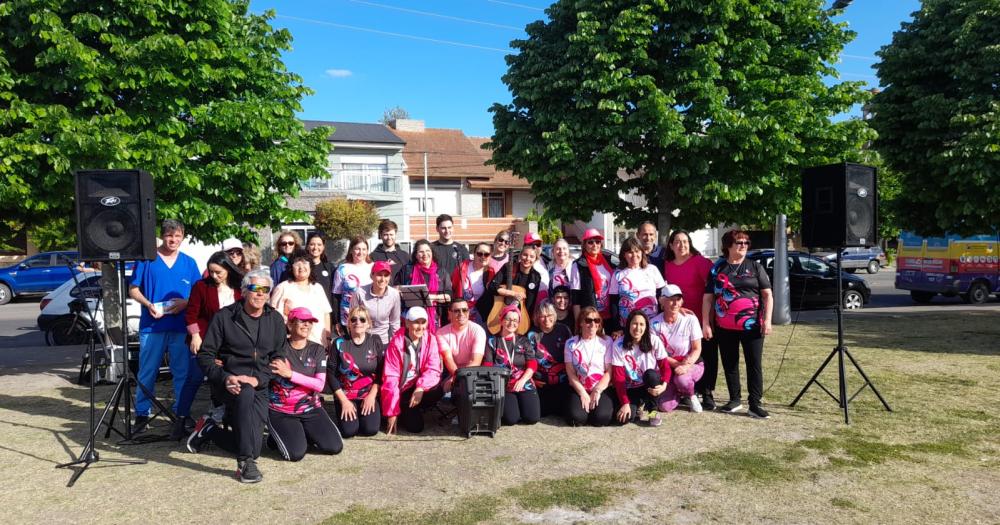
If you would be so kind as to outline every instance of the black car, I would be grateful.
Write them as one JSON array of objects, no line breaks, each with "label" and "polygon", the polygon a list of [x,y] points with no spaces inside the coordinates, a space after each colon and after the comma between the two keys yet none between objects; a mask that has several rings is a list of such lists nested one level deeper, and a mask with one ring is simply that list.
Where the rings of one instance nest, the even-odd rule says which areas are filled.
[{"label": "black car", "polygon": [[[792,251],[788,252],[790,300],[792,310],[836,307],[837,295],[837,275],[840,274],[844,309],[859,309],[870,300],[871,290],[864,278],[842,271],[838,272],[835,267],[819,258],[803,252]],[[773,281],[774,249],[751,251],[746,257],[761,262]]]}]

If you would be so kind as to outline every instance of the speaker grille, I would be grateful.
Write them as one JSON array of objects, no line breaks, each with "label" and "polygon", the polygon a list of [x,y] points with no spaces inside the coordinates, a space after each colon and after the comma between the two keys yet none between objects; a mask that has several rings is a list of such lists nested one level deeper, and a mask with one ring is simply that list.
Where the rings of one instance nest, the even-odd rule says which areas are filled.
[{"label": "speaker grille", "polygon": [[120,252],[124,251],[135,243],[139,229],[139,222],[133,214],[119,208],[103,210],[91,216],[89,221],[86,225],[86,230],[89,242],[94,249],[99,252]]}]

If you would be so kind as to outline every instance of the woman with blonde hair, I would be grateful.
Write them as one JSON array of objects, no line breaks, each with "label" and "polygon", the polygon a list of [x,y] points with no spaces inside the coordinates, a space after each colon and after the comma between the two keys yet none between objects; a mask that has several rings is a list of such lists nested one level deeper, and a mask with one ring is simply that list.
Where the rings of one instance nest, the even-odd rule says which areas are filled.
[{"label": "woman with blonde hair", "polygon": [[270,267],[270,274],[274,286],[287,279],[290,273],[287,268],[291,254],[297,251],[303,249],[302,240],[297,232],[288,230],[281,232],[276,239],[274,249],[274,259]]}]

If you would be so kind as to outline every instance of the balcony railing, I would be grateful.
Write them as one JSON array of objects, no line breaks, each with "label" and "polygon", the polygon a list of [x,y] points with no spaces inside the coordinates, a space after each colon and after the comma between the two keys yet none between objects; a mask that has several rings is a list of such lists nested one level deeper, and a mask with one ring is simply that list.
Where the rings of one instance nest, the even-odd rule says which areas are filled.
[{"label": "balcony railing", "polygon": [[328,170],[330,177],[326,179],[311,179],[303,183],[303,191],[339,191],[361,193],[371,193],[401,195],[402,189],[402,176],[351,170]]}]

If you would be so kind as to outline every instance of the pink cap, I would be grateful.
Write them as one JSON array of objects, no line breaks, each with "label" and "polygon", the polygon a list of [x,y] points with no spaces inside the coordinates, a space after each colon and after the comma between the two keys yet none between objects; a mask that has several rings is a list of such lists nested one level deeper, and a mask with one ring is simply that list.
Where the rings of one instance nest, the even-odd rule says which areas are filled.
[{"label": "pink cap", "polygon": [[308,308],[304,307],[296,307],[289,311],[288,316],[288,321],[297,320],[310,321],[314,322],[318,322],[318,319],[316,319]]},{"label": "pink cap", "polygon": [[582,240],[586,241],[592,238],[597,238],[604,241],[604,237],[598,229],[594,228],[588,228],[584,233]]},{"label": "pink cap", "polygon": [[376,261],[373,265],[371,272],[372,277],[373,276],[379,273],[384,272],[389,273],[391,276],[392,271],[391,266],[388,262],[383,260],[384,261]]},{"label": "pink cap", "polygon": [[504,307],[501,313],[501,319],[505,318],[509,313],[515,313],[520,320],[521,313],[519,307],[517,303],[513,303]]},{"label": "pink cap", "polygon": [[540,236],[532,232],[528,232],[524,238],[524,246],[535,244],[540,245],[544,242],[543,241]]}]

